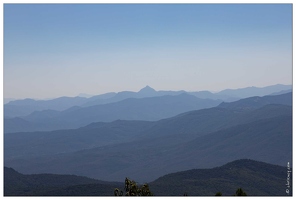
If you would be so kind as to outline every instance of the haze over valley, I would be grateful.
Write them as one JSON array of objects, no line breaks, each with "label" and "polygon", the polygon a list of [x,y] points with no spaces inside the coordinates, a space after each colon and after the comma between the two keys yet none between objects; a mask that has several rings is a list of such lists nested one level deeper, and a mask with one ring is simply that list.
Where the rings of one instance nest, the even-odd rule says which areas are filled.
[{"label": "haze over valley", "polygon": [[4,196],[200,196],[292,196],[292,123],[293,91],[292,76],[293,62],[292,27],[293,5],[288,3],[282,4],[89,4],[32,4],[4,3],[3,8],[3,101],[3,130]]},{"label": "haze over valley", "polygon": [[[291,85],[275,85],[264,88],[249,88],[234,90],[226,98],[234,99],[244,95],[249,97],[233,101],[225,102],[218,98],[220,94],[210,94],[211,98],[197,97],[200,92],[168,91],[158,92],[148,86],[137,92],[123,92],[112,95],[103,99],[103,104],[98,96],[83,99],[77,105],[73,105],[74,98],[63,98],[65,107],[69,100],[69,108],[59,111],[50,109],[34,111],[26,116],[18,116],[11,118],[5,118],[4,153],[5,167],[11,167],[21,173],[30,174],[50,173],[55,174],[73,174],[105,181],[120,182],[127,177],[137,180],[141,183],[153,181],[160,177],[170,173],[193,169],[213,168],[240,159],[251,159],[281,166],[285,166],[292,158],[292,98]],[[18,105],[14,108],[22,109],[27,106],[38,107],[33,105],[53,106],[60,98],[46,101],[24,100],[13,101],[3,106]],[[93,105],[87,106],[87,99]],[[252,97],[252,92],[258,95]],[[113,103],[107,103],[109,99]]]}]

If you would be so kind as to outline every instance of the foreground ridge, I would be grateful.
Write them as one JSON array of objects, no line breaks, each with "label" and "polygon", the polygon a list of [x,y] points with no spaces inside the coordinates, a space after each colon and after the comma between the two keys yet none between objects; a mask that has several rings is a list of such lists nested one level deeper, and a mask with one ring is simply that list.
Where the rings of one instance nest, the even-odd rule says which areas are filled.
[{"label": "foreground ridge", "polygon": [[248,159],[241,159],[226,164],[222,166],[209,169],[196,169],[173,173],[161,177],[150,183],[152,191],[157,195],[167,195],[168,192],[173,196],[185,193],[189,196],[211,196],[219,191],[224,196],[232,196],[234,191],[235,191],[240,187],[250,196],[281,196],[292,195],[292,193],[286,193],[287,169],[288,168],[280,166],[252,160]]},{"label": "foreground ridge", "polygon": [[[287,168],[262,162],[246,159],[240,159],[212,169],[195,169],[173,173],[163,176],[149,183],[149,187],[154,196],[182,196],[185,194],[188,196],[213,196],[219,192],[224,196],[232,196],[238,188],[243,188],[243,192],[247,193],[248,196],[281,196],[292,195],[292,191],[286,195]],[[10,168],[4,167],[4,195],[7,196],[113,196],[115,188],[121,188],[124,183],[114,182],[106,182],[79,176],[46,174],[23,175]]]}]

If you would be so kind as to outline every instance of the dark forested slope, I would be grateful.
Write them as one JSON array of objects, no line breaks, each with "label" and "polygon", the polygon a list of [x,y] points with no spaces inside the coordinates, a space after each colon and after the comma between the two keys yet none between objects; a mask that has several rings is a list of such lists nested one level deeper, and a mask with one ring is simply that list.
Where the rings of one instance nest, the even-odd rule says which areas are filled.
[{"label": "dark forested slope", "polygon": [[[209,169],[195,169],[168,174],[161,177],[152,182],[148,183],[151,190],[155,196],[183,196],[184,193],[190,196],[214,196],[217,192],[221,192],[223,196],[232,196],[238,188],[242,188],[246,192],[248,196],[284,196],[293,194],[291,190],[286,194],[287,172],[287,167],[284,167],[247,159],[241,159],[226,164],[222,166]],[[67,175],[43,174],[25,175],[17,172],[11,168],[4,167],[4,195],[7,196],[113,196],[115,188],[125,189],[123,182],[106,182],[79,176]]]},{"label": "dark forested slope", "polygon": [[286,190],[287,188],[286,184],[287,178],[287,167],[278,166],[252,160],[243,159],[241,160],[237,160],[226,164],[220,167],[216,167],[211,169],[196,169],[180,172],[169,174],[159,178],[156,180],[150,183],[150,187],[155,195],[163,195],[180,196],[185,193],[189,196],[214,196],[217,192],[221,192],[223,196],[232,196],[238,188],[242,188],[246,192],[248,196],[287,196]]},{"label": "dark forested slope", "polygon": [[45,174],[37,174],[27,175],[21,174],[11,168],[4,167],[4,196],[43,196],[72,195],[87,195],[99,195],[108,196],[112,195],[114,188],[122,185],[122,183],[111,182],[107,182],[74,175],[67,175]]}]

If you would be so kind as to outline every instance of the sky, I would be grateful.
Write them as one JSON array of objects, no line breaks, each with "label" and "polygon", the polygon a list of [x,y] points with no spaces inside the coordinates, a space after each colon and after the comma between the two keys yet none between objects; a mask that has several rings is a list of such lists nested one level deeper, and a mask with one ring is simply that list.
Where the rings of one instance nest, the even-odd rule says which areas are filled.
[{"label": "sky", "polygon": [[219,91],[228,88],[240,88],[252,86],[261,87],[276,84],[292,84],[292,4],[4,4],[4,57],[3,76],[4,98],[28,98],[43,99],[64,96],[76,96],[81,93],[96,95],[108,92],[131,91],[137,91],[148,85],[156,90]]}]

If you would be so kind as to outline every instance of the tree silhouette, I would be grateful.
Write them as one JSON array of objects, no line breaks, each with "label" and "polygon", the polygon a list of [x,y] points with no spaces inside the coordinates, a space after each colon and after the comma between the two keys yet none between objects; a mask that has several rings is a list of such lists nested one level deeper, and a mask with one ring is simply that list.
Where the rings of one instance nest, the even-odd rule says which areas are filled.
[{"label": "tree silhouette", "polygon": [[[241,189],[243,188],[238,188],[236,192],[237,193],[232,196],[247,196],[247,194]],[[222,193],[220,192],[218,192],[214,195],[217,196],[222,196]]]},{"label": "tree silhouette", "polygon": [[247,196],[247,194],[241,189],[243,188],[238,188],[236,192],[235,196]]},{"label": "tree silhouette", "polygon": [[123,191],[122,191],[117,188],[115,188],[114,193],[115,196],[148,196],[153,196],[153,195],[149,188],[148,184],[145,184],[141,186],[143,187],[138,187],[135,181],[131,180],[127,178],[125,180],[125,195],[124,195]]}]

